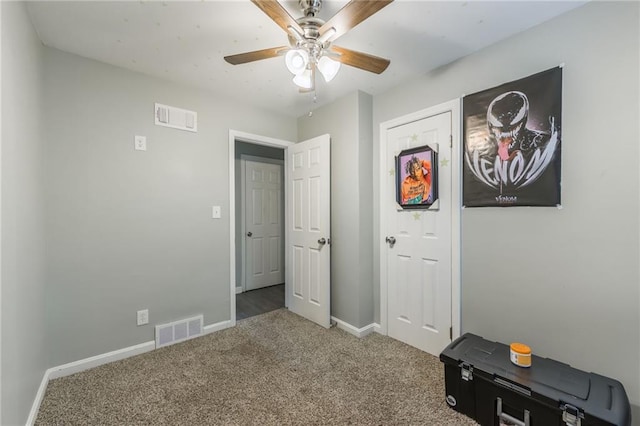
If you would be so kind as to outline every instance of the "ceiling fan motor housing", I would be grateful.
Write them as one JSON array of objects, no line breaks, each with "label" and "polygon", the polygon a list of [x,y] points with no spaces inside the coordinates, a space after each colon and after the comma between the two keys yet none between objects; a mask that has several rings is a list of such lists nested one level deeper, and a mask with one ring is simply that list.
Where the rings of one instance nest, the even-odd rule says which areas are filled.
[{"label": "ceiling fan motor housing", "polygon": [[324,21],[318,18],[312,17],[308,17],[304,18],[301,18],[297,20],[304,32],[304,38],[309,39],[315,40],[320,36],[319,31],[320,27],[324,24]]}]

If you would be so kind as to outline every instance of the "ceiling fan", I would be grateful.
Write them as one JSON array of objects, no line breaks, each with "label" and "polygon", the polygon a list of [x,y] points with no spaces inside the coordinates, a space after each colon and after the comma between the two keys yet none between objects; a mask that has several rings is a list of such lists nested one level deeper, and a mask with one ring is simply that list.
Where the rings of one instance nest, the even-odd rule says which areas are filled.
[{"label": "ceiling fan", "polygon": [[332,42],[393,1],[394,0],[352,0],[326,22],[316,16],[322,7],[322,0],[297,0],[304,16],[296,20],[276,0],[250,0],[257,6],[288,34],[289,46],[284,46],[254,51],[223,57],[228,63],[236,65],[284,55],[287,67],[294,76],[293,81],[303,92],[315,90],[315,73],[318,69],[327,82],[335,77],[341,64],[347,65],[378,74],[382,73],[391,62],[387,59],[333,45]]}]

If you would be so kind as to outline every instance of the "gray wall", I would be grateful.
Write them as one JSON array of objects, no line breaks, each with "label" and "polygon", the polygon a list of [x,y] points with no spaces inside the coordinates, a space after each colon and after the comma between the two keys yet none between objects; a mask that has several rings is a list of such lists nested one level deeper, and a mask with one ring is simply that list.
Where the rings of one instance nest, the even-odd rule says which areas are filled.
[{"label": "gray wall", "polygon": [[[206,93],[47,48],[45,58],[47,157],[45,172],[47,187],[46,212],[47,248],[49,363],[53,366],[152,340],[155,325],[201,313],[207,325],[230,319],[229,280],[229,167],[228,130],[232,129],[294,141],[296,134],[295,119],[225,101]],[[154,125],[154,101],[196,111],[198,115],[198,134]],[[150,325],[136,327],[136,310],[149,308]],[[133,151],[133,140],[136,135],[147,136],[147,152]],[[222,205],[222,220],[211,219],[212,205]]]},{"label": "gray wall", "polygon": [[371,226],[372,222],[371,203],[371,165],[373,161],[371,138],[371,117],[372,103],[371,96],[362,92],[354,92],[329,105],[314,110],[312,116],[305,115],[298,118],[298,140],[305,140],[327,133],[331,135],[331,315],[356,327],[362,327],[371,323],[373,319],[373,291],[371,282],[372,252]]},{"label": "gray wall", "polygon": [[[562,151],[562,208],[465,208],[462,218],[462,330],[505,342],[521,340],[531,345],[536,354],[561,360],[579,368],[615,377],[623,382],[634,405],[640,403],[639,200],[639,31],[639,4],[635,2],[591,2],[583,7],[396,88],[374,98],[374,128],[384,121],[553,67],[564,63]],[[375,152],[379,153],[379,137],[377,133]],[[377,213],[374,229],[377,233],[379,219]],[[376,291],[376,310],[379,305],[379,295]],[[376,205],[380,190],[376,184]]]},{"label": "gray wall", "polygon": [[[284,149],[258,145],[245,142],[236,142],[235,147],[235,202],[236,224],[236,287],[242,287],[242,242],[244,238],[242,234],[242,222],[241,197],[242,193],[241,178],[241,155],[248,155],[271,159],[284,160]],[[283,225],[283,236],[284,234],[284,223]],[[281,211],[284,212],[284,205]],[[284,251],[282,257],[284,260]]]},{"label": "gray wall", "polygon": [[2,290],[1,308],[1,396],[2,415],[0,423],[4,425],[24,424],[43,376],[48,367],[45,340],[45,274],[43,195],[44,188],[42,170],[44,146],[41,122],[41,108],[43,96],[43,49],[34,32],[22,3],[1,2],[2,22],[2,91],[1,224],[1,252],[2,256],[1,275]]},{"label": "gray wall", "polygon": [[[359,299],[360,305],[358,321],[352,324],[361,327],[371,324],[374,319],[374,305],[373,272],[374,266],[373,251],[374,244],[372,231],[373,223],[373,181],[374,177],[373,172],[374,159],[373,148],[373,124],[372,120],[373,102],[372,96],[362,92],[358,92],[358,147],[357,158],[359,162],[358,168],[359,180],[359,191],[358,195],[359,213],[356,224],[359,228],[359,256],[357,266],[359,270]],[[345,177],[340,180],[344,181]]]}]

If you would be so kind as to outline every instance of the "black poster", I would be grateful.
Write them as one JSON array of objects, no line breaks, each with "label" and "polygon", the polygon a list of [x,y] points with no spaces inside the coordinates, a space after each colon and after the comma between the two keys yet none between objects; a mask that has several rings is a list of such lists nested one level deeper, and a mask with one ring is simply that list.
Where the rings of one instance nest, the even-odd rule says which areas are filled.
[{"label": "black poster", "polygon": [[463,106],[464,161],[463,170],[463,205],[467,207],[496,206],[559,206],[561,202],[561,136],[562,68],[558,67],[522,79],[464,97]]}]

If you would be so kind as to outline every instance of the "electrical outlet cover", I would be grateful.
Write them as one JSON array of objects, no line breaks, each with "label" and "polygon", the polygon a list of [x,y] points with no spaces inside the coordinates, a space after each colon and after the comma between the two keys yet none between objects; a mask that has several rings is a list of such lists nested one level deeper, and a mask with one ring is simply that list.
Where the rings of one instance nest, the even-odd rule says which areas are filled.
[{"label": "electrical outlet cover", "polygon": [[134,146],[135,150],[146,151],[146,138],[147,137],[143,136],[136,135],[134,139]]},{"label": "electrical outlet cover", "polygon": [[148,324],[149,320],[149,318],[148,309],[143,310],[137,311],[137,324],[138,326]]}]

